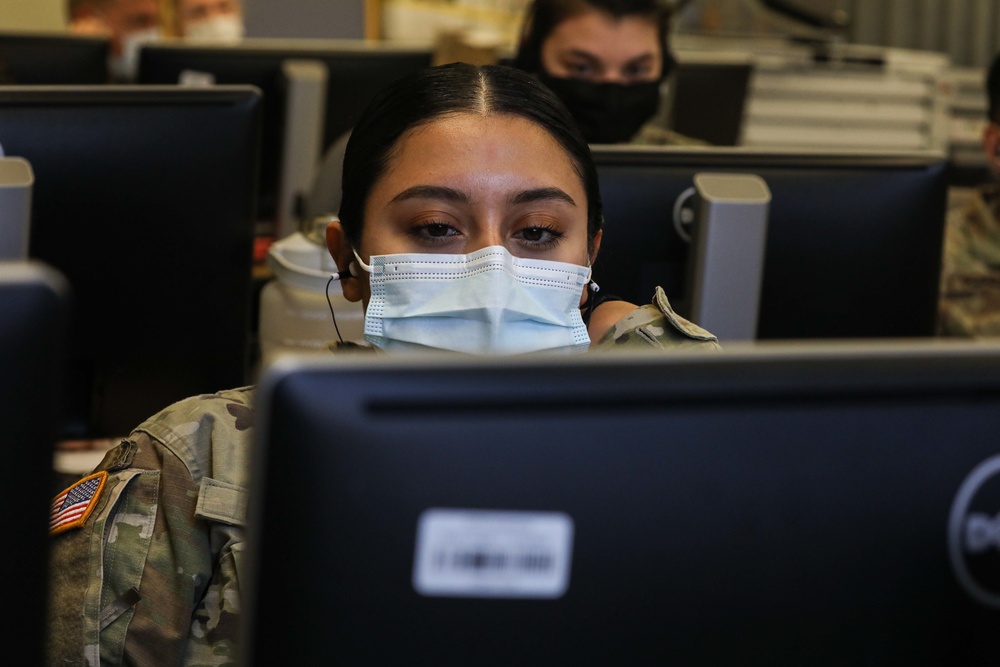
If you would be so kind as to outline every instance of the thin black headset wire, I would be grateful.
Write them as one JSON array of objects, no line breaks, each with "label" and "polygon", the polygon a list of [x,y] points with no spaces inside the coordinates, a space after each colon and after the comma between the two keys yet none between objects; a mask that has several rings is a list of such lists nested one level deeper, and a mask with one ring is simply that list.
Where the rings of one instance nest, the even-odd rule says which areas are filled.
[{"label": "thin black headset wire", "polygon": [[335,329],[340,343],[344,343],[345,342],[339,330],[336,319],[335,313],[329,293],[330,287],[334,279],[338,277],[335,273],[330,277],[326,285],[325,295],[330,311]]}]

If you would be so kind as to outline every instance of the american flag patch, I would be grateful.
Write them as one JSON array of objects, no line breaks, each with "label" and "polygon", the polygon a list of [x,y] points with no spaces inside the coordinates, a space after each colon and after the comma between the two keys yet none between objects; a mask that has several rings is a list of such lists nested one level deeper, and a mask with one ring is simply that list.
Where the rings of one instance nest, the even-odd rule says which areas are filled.
[{"label": "american flag patch", "polygon": [[50,513],[50,533],[54,535],[70,529],[82,526],[95,507],[108,475],[105,470],[85,477],[56,496],[52,503]]}]

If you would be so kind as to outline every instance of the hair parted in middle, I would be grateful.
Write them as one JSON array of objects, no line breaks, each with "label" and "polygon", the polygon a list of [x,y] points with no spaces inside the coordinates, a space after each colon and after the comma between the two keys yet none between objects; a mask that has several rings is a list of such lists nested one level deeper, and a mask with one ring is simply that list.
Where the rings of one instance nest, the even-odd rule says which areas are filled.
[{"label": "hair parted in middle", "polygon": [[551,135],[565,151],[581,181],[587,198],[588,239],[593,240],[603,223],[603,219],[597,172],[588,145],[569,112],[560,100],[534,77],[515,68],[499,65],[476,66],[463,63],[453,63],[424,69],[402,77],[382,90],[366,107],[352,130],[345,152],[342,176],[342,198],[339,217],[348,240],[356,249],[362,235],[365,204],[376,182],[389,169],[399,140],[409,130],[451,115],[464,114],[517,116],[533,122]]}]

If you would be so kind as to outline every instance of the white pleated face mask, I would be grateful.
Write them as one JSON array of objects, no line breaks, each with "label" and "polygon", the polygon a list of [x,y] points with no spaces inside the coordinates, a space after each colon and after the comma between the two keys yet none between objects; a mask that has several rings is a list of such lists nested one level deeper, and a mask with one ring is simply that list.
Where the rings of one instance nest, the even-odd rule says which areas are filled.
[{"label": "white pleated face mask", "polygon": [[371,297],[366,310],[364,333],[367,341],[383,349],[438,349],[474,354],[520,354],[545,351],[580,352],[588,350],[590,339],[579,309],[580,297],[590,278],[590,268],[569,263],[513,257],[503,246],[491,246],[466,255],[416,253],[373,256],[368,266],[355,254],[360,265],[370,273]]}]

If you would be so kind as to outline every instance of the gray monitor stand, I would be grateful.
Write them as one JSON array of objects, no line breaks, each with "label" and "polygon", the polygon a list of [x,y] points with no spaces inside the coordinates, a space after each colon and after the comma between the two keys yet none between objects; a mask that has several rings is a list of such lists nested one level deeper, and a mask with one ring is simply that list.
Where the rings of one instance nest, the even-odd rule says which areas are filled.
[{"label": "gray monitor stand", "polygon": [[30,229],[31,199],[34,177],[30,163],[21,157],[0,157],[0,260],[27,260]]},{"label": "gray monitor stand", "polygon": [[713,333],[723,342],[754,340],[756,335],[769,206],[772,196],[762,177],[750,174],[697,173],[694,178],[696,216],[691,237],[691,275],[687,283],[690,287],[688,301],[692,320]]},{"label": "gray monitor stand", "polygon": [[300,221],[297,203],[300,197],[310,191],[322,151],[323,131],[328,75],[328,69],[322,61],[305,59],[290,59],[283,62],[282,69],[285,86],[285,119],[278,191],[278,205],[276,225],[276,239],[282,239],[300,230],[301,223],[310,221]]}]

